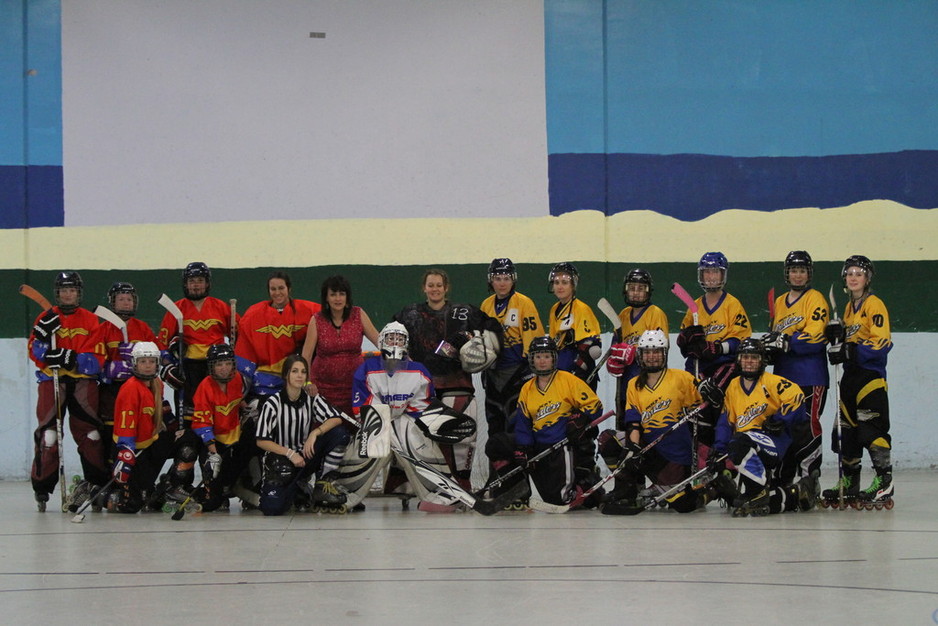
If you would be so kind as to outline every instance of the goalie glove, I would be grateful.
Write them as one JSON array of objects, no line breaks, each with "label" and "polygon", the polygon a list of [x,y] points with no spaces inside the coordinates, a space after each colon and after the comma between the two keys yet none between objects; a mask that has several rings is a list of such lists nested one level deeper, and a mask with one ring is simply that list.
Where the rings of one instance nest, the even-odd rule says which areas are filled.
[{"label": "goalie glove", "polygon": [[615,377],[621,377],[627,368],[634,360],[636,350],[635,347],[627,342],[622,342],[613,345],[610,349],[610,354],[606,364],[607,371]]},{"label": "goalie glove", "polygon": [[473,436],[476,431],[475,421],[468,415],[456,411],[438,400],[434,400],[415,420],[417,426],[425,436],[434,441],[442,443],[455,444]]},{"label": "goalie glove", "polygon": [[480,372],[493,364],[498,356],[500,346],[497,334],[490,331],[477,331],[473,336],[459,347],[459,359],[463,370],[468,373]]}]

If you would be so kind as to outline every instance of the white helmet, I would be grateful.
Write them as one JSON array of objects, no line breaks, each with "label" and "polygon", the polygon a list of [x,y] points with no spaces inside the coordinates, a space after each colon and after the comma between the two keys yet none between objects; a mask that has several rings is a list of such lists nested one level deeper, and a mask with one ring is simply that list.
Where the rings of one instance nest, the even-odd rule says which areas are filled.
[{"label": "white helmet", "polygon": [[[637,357],[638,363],[642,370],[649,372],[657,372],[667,366],[667,362],[669,347],[669,339],[661,329],[645,330],[640,337],[637,346]],[[647,350],[663,350],[663,359],[660,365],[648,366],[644,359],[644,352]]]},{"label": "white helmet", "polygon": [[378,347],[381,352],[383,360],[403,360],[407,357],[409,337],[408,331],[404,325],[398,322],[390,322],[381,330],[378,340]]},{"label": "white helmet", "polygon": [[149,380],[156,377],[157,371],[156,369],[152,375],[141,375],[137,369],[138,360],[142,358],[155,358],[158,362],[162,353],[155,343],[151,342],[138,342],[134,344],[131,352],[134,374],[137,377],[143,380]]}]

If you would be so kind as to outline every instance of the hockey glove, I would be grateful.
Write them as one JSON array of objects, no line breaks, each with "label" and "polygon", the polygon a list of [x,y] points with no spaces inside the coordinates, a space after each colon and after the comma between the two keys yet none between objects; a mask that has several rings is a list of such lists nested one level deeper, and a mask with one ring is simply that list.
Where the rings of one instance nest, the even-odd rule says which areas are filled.
[{"label": "hockey glove", "polygon": [[763,422],[762,427],[763,432],[769,436],[776,437],[782,434],[785,430],[785,422],[773,415],[768,418]]},{"label": "hockey glove", "polygon": [[683,357],[691,357],[700,358],[701,354],[706,348],[706,334],[702,325],[691,325],[681,330],[677,339],[677,343]]},{"label": "hockey glove", "polygon": [[726,469],[726,459],[721,457],[722,455],[711,452],[706,465],[708,473],[714,475],[718,474]]},{"label": "hockey glove", "polygon": [[204,468],[204,473],[208,475],[213,479],[217,478],[220,473],[222,465],[222,456],[216,452],[208,454]]},{"label": "hockey glove", "polygon": [[707,378],[700,382],[698,389],[702,399],[712,407],[718,408],[722,406],[724,399],[724,393],[715,380],[711,378]]},{"label": "hockey glove", "polygon": [[117,453],[116,461],[112,470],[112,474],[118,483],[125,484],[129,481],[136,458],[133,451],[126,447],[122,446]]},{"label": "hockey glove", "polygon": [[525,446],[521,448],[516,448],[513,453],[513,460],[517,465],[522,467],[526,467],[528,463],[529,454],[531,450]]},{"label": "hockey glove", "polygon": [[47,343],[51,343],[51,338],[61,327],[59,314],[50,309],[39,319],[33,329],[34,336],[41,341]]},{"label": "hockey glove", "polygon": [[104,371],[104,379],[112,381],[125,381],[131,377],[133,373],[131,365],[121,359],[116,361],[108,361],[105,366]]},{"label": "hockey glove", "polygon": [[61,368],[67,370],[73,370],[77,364],[77,356],[74,350],[58,348],[54,350],[50,350],[46,352],[44,359],[45,364],[50,368],[57,369]]},{"label": "hockey glove", "polygon": [[720,341],[706,341],[697,356],[704,361],[710,361],[714,360],[725,352],[725,344]]},{"label": "hockey glove", "polygon": [[634,360],[635,354],[635,346],[626,342],[622,342],[613,345],[610,350],[610,354],[607,360],[606,367],[608,372],[615,377],[620,377],[624,373],[627,366],[631,365]]},{"label": "hockey glove", "polygon": [[637,469],[641,459],[640,455],[642,448],[640,444],[629,439],[624,442],[624,453],[619,462],[619,466],[625,466],[631,469]]},{"label": "hockey glove", "polygon": [[160,372],[160,376],[163,381],[174,389],[178,390],[182,388],[184,384],[184,379],[181,368],[177,365],[172,363],[167,363],[162,366]]},{"label": "hockey glove", "polygon": [[833,344],[828,347],[828,359],[831,365],[835,365],[852,362],[855,358],[856,348],[856,344],[852,342],[845,342],[838,344]]},{"label": "hockey glove", "polygon": [[845,328],[841,320],[832,320],[826,325],[824,333],[826,339],[829,344],[837,344],[844,343],[846,338],[846,333]]},{"label": "hockey glove", "polygon": [[766,351],[770,352],[787,353],[790,348],[790,336],[784,333],[774,332],[774,331],[763,336],[761,340]]}]

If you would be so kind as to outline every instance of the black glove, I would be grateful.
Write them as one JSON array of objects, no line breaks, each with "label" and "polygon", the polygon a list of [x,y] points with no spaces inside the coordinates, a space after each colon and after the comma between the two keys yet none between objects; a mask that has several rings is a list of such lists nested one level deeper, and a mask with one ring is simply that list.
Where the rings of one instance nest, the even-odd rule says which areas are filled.
[{"label": "black glove", "polygon": [[708,378],[701,381],[698,387],[698,391],[704,401],[708,403],[711,407],[718,408],[722,406],[724,399],[724,392],[719,386],[713,378]]},{"label": "black glove", "polygon": [[764,433],[770,436],[780,436],[785,430],[785,422],[773,415],[765,420],[762,425],[762,429]]},{"label": "black glove", "polygon": [[529,457],[531,450],[529,447],[521,447],[515,449],[513,455],[513,459],[516,464],[522,467],[527,466]]},{"label": "black glove", "polygon": [[50,309],[39,319],[33,329],[33,333],[36,338],[46,343],[51,343],[51,338],[61,327],[60,316],[54,310]]},{"label": "black glove", "polygon": [[828,347],[828,359],[831,365],[835,365],[852,362],[855,358],[856,354],[856,344],[852,342],[845,342],[838,344],[833,344]]},{"label": "black glove", "polygon": [[712,453],[708,458],[706,466],[708,473],[715,475],[718,474],[726,469],[726,458],[721,454]]},{"label": "black glove", "polygon": [[55,369],[61,368],[67,370],[73,370],[77,364],[77,356],[74,350],[58,348],[54,350],[48,350],[43,359],[47,367]]},{"label": "black glove", "polygon": [[767,334],[761,338],[764,348],[769,352],[775,351],[776,352],[787,353],[790,348],[790,336],[784,333],[774,332],[774,331]]},{"label": "black glove", "polygon": [[625,465],[631,468],[636,468],[641,461],[641,456],[642,446],[637,442],[627,439],[624,443],[624,450],[619,462],[620,465]]},{"label": "black glove", "polygon": [[845,342],[846,336],[845,328],[841,320],[837,319],[838,320],[832,320],[826,325],[824,333],[826,339],[829,344],[840,344]]},{"label": "black glove", "polygon": [[691,325],[681,330],[677,339],[677,344],[683,356],[690,357],[700,358],[701,354],[707,349],[706,333],[701,325]]},{"label": "black glove", "polygon": [[162,366],[160,372],[160,376],[163,381],[174,389],[179,390],[184,386],[184,376],[181,369],[178,365],[171,363],[167,363]]}]

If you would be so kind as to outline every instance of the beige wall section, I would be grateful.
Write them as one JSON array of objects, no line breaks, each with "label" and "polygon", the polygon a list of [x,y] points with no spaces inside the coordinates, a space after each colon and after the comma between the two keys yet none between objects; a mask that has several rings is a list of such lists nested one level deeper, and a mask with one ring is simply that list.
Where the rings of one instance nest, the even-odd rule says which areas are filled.
[{"label": "beige wall section", "polygon": [[782,259],[793,247],[809,249],[817,261],[836,261],[858,251],[878,260],[937,260],[938,252],[938,210],[917,210],[889,201],[870,201],[835,209],[793,209],[771,212],[728,210],[697,222],[683,222],[649,211],[633,211],[606,218],[597,211],[583,211],[555,217],[487,219],[369,219],[237,222],[207,224],[71,227],[0,231],[0,269],[56,270],[66,266],[85,269],[159,269],[179,267],[180,259],[201,258],[214,267],[306,267],[320,265],[406,265],[488,263],[492,258],[508,254],[521,263],[551,263],[561,257],[572,260],[622,262],[669,262],[696,261],[702,249],[719,249],[738,262]]}]

